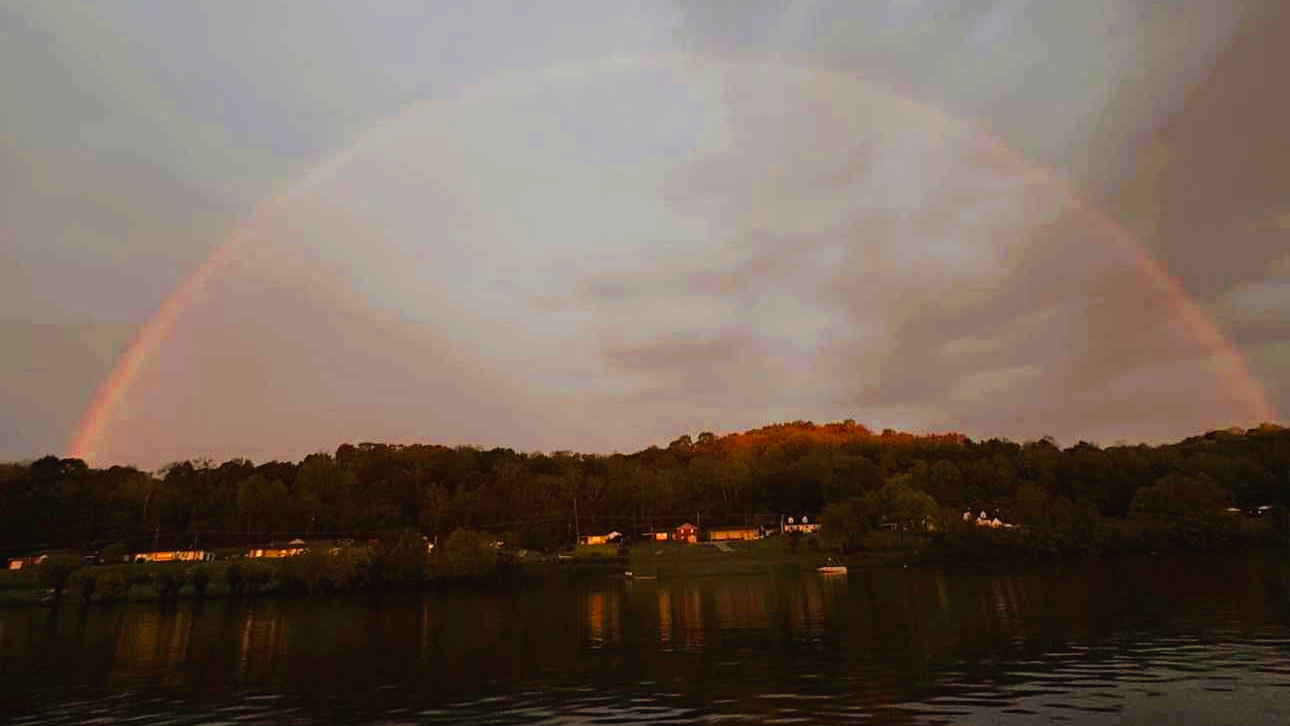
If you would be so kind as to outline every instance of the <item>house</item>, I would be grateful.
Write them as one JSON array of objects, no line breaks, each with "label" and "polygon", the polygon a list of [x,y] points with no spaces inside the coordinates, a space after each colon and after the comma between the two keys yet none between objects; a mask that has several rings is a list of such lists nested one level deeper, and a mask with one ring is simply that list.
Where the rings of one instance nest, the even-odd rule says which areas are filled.
[{"label": "house", "polygon": [[40,555],[38,556],[33,556],[9,559],[8,570],[19,570],[25,567],[34,567],[40,564],[48,555]]},{"label": "house", "polygon": [[686,522],[674,530],[673,540],[695,544],[698,540],[698,528],[693,524]]},{"label": "house", "polygon": [[51,556],[70,557],[77,557],[82,559],[88,564],[94,564],[94,557],[86,556],[76,551],[67,549],[46,550],[38,555],[31,555],[24,557],[11,558],[8,563],[8,570],[18,570],[38,566]]},{"label": "house", "polygon": [[130,561],[135,563],[180,561],[185,562],[207,562],[214,561],[215,557],[213,552],[201,550],[175,550],[173,551],[157,551],[136,553],[130,556]]},{"label": "house", "polygon": [[671,532],[667,530],[661,530],[659,531],[647,532],[642,535],[644,540],[661,542],[668,541],[671,537]]},{"label": "house", "polygon": [[[620,532],[614,531],[609,533],[600,535],[586,535],[581,538],[579,543],[586,545],[604,545],[618,542],[623,537]],[[500,542],[496,544],[500,546]]]},{"label": "house", "polygon": [[760,527],[722,527],[709,529],[707,534],[709,541],[729,541],[752,540],[760,539],[762,536],[762,531]]},{"label": "house", "polygon": [[307,553],[309,549],[304,541],[299,539],[295,539],[285,545],[256,548],[250,549],[247,556],[251,558],[281,558],[297,556]]},{"label": "house", "polygon": [[1014,525],[1003,522],[999,517],[990,518],[984,510],[974,519],[970,511],[966,511],[963,516],[964,522],[971,522],[980,527],[986,527],[994,529],[1001,528],[1012,528]]},{"label": "house", "polygon": [[791,516],[781,520],[781,530],[786,533],[798,532],[804,534],[817,532],[820,528],[819,522],[812,522],[808,516],[794,517]]}]

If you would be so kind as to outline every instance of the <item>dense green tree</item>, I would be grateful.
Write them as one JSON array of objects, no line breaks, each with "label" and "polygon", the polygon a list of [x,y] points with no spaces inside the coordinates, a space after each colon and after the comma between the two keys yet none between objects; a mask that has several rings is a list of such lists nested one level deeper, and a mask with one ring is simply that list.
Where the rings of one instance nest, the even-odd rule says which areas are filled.
[{"label": "dense green tree", "polygon": [[73,573],[84,567],[84,561],[80,557],[60,555],[55,555],[46,558],[39,566],[38,575],[41,584],[52,591],[56,597],[61,595]]},{"label": "dense green tree", "polygon": [[[1082,551],[1226,546],[1241,532],[1277,532],[1275,513],[1290,502],[1290,431],[1270,424],[1242,432],[1213,432],[1164,446],[1098,446],[1084,441],[1064,450],[1046,439],[1019,444],[999,439],[976,442],[957,435],[916,436],[888,430],[877,435],[853,422],[822,424],[794,421],[721,436],[705,432],[631,454],[517,453],[510,449],[361,443],[306,457],[302,462],[183,461],[150,473],[127,467],[90,468],[81,460],[51,456],[25,464],[0,465],[0,556],[26,555],[66,547],[93,554],[118,541],[130,553],[169,547],[237,547],[293,538],[365,540],[408,527],[442,542],[454,530],[510,532],[519,546],[550,551],[572,542],[574,534],[615,530],[633,535],[700,519],[703,525],[778,521],[783,515],[831,513],[835,532],[849,529],[852,516],[862,530],[889,524],[915,530],[944,507],[975,513],[983,511],[1022,528],[993,536],[1026,542],[1036,552],[1076,554]],[[1265,523],[1226,512],[1228,506],[1269,513]],[[829,547],[855,546],[827,535],[823,538]],[[372,574],[356,563],[353,581]]]},{"label": "dense green tree", "polygon": [[866,529],[859,508],[859,502],[855,501],[833,502],[822,510],[818,520],[821,525],[820,536],[823,545],[828,548],[837,550],[844,555],[849,551],[857,548]]},{"label": "dense green tree", "polygon": [[910,531],[917,532],[926,531],[928,523],[939,514],[939,506],[935,499],[925,492],[915,489],[910,485],[908,477],[894,479],[886,485],[880,493],[885,517],[896,525],[900,535]]}]

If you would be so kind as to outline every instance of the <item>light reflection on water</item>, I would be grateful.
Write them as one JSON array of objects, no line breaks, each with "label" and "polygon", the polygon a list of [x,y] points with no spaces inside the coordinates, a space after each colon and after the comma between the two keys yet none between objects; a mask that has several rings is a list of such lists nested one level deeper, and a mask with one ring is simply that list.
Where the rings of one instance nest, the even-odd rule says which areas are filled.
[{"label": "light reflection on water", "polygon": [[1273,560],[1192,558],[1003,569],[860,571],[844,577],[746,577],[543,586],[481,594],[219,601],[165,608],[145,605],[0,611],[0,719],[15,723],[436,723],[851,723],[1052,723],[1281,723],[1290,721],[1290,568]]}]

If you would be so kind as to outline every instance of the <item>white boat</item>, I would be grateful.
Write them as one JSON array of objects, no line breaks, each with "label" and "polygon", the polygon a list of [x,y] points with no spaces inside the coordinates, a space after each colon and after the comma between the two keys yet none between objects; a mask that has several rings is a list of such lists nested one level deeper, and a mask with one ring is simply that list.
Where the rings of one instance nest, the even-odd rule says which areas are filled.
[{"label": "white boat", "polygon": [[818,573],[827,574],[843,574],[847,573],[847,568],[844,566],[837,563],[837,561],[830,557],[826,560],[825,564],[816,568]]}]

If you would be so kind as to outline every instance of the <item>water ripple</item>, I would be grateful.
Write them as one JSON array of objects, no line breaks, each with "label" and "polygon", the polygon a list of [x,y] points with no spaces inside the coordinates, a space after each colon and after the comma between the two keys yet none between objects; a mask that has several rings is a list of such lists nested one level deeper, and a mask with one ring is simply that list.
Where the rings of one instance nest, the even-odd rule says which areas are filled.
[{"label": "water ripple", "polygon": [[[509,595],[434,596],[347,601],[208,602],[200,613],[131,606],[74,612],[7,614],[0,656],[0,722],[16,724],[286,724],[568,724],[573,725],[867,723],[1157,723],[1181,711],[1197,722],[1290,723],[1290,616],[1280,582],[1253,569],[1235,583],[1217,567],[1190,570],[1197,583],[1154,577],[1151,570],[1111,579],[1090,566],[1054,578],[1048,571],[991,576],[931,572],[867,573],[824,587],[818,578],[711,580],[632,589],[602,585]],[[1092,601],[1085,595],[1101,581],[1126,582],[1120,596]],[[1188,597],[1165,598],[1179,588]],[[1205,583],[1226,576],[1221,587]]]}]

